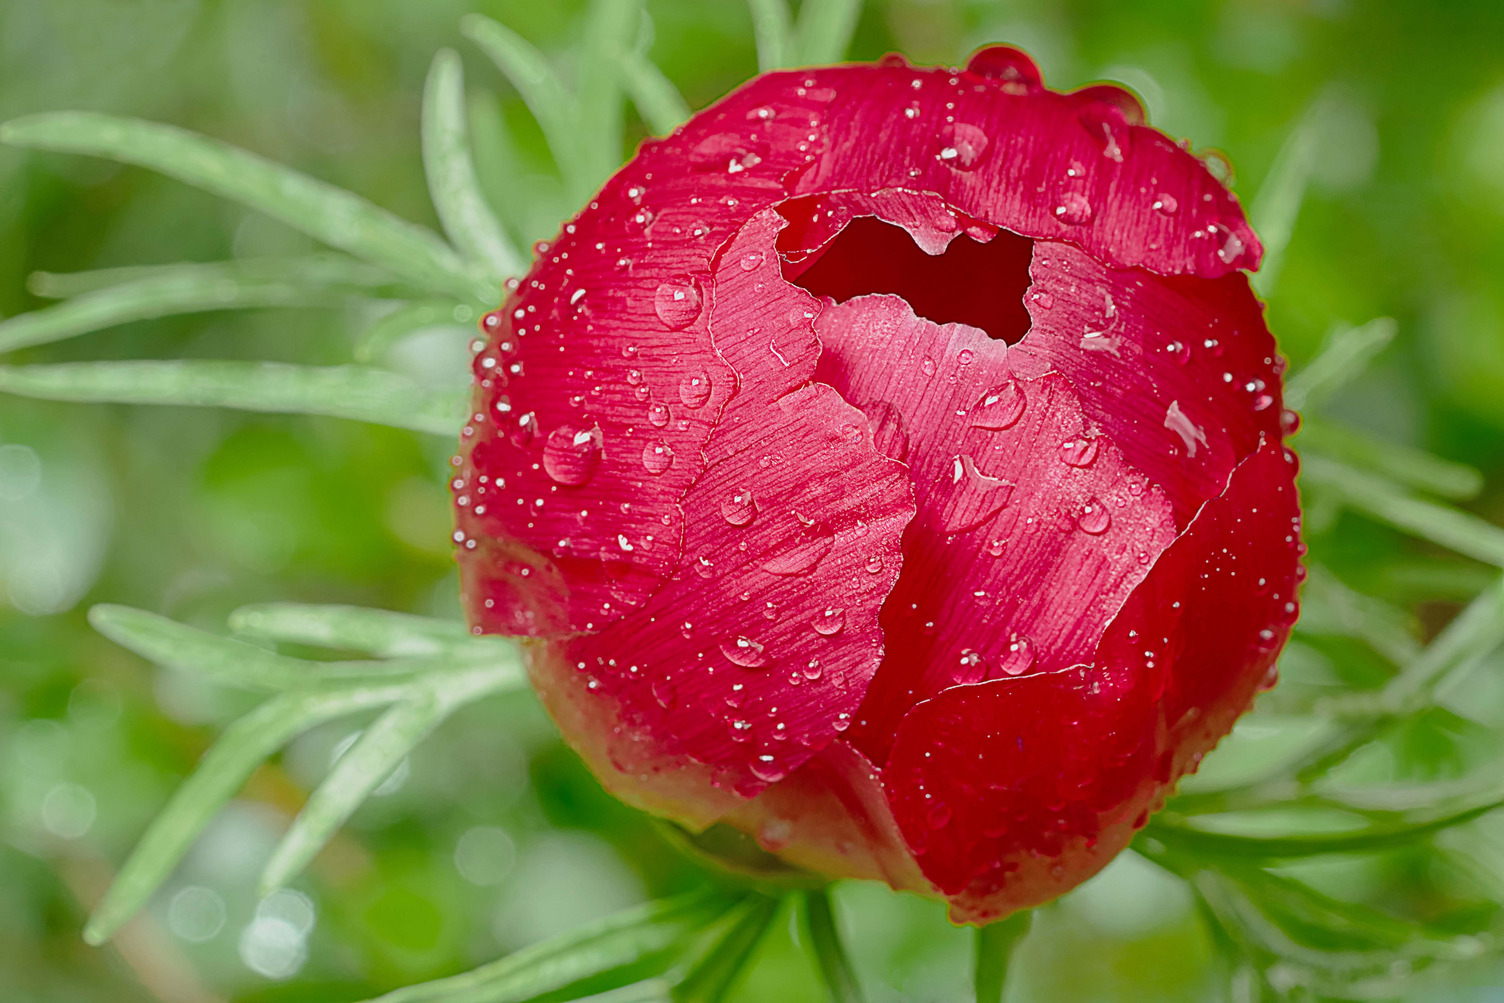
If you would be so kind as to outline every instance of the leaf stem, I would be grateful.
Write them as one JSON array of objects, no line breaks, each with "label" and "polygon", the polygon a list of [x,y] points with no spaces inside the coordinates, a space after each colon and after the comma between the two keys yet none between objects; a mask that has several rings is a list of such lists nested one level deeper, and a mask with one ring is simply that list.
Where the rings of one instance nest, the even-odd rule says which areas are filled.
[{"label": "leaf stem", "polygon": [[1006,986],[1011,959],[1018,944],[1028,932],[1032,919],[1032,911],[1021,911],[1003,920],[976,929],[974,941],[974,978],[976,1003],[1001,1003]]},{"label": "leaf stem", "polygon": [[864,997],[844,945],[833,913],[828,887],[806,890],[802,897],[805,918],[812,948],[820,973],[833,1003],[863,1003]]}]

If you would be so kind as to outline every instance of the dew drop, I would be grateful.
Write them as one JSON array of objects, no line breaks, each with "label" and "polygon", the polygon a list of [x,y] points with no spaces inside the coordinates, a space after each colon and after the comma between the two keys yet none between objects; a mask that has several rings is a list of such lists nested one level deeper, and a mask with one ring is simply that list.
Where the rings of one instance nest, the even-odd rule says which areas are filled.
[{"label": "dew drop", "polygon": [[883,558],[879,555],[873,555],[866,560],[865,565],[866,571],[871,574],[879,574],[884,568],[884,563]]},{"label": "dew drop", "polygon": [[1036,305],[1042,310],[1048,310],[1052,309],[1054,302],[1052,293],[1047,290],[1035,290],[1029,294],[1029,301]]},{"label": "dew drop", "polygon": [[968,72],[1006,83],[1028,86],[1039,86],[1041,77],[1038,67],[1028,55],[1019,49],[1004,45],[993,45],[978,50],[969,60],[966,67]]},{"label": "dew drop", "polygon": [[1069,466],[1080,468],[1089,467],[1096,459],[1098,452],[1098,438],[1079,437],[1065,442],[1061,448],[1061,458]]},{"label": "dew drop", "polygon": [[709,579],[714,574],[714,562],[704,555],[701,555],[694,560],[692,565],[697,574],[702,578]]},{"label": "dew drop", "polygon": [[740,267],[745,271],[752,271],[758,268],[763,262],[765,258],[764,252],[755,250],[745,253],[740,260]]},{"label": "dew drop", "polygon": [[874,446],[879,453],[899,462],[906,460],[909,450],[909,438],[905,420],[897,407],[887,401],[876,400],[863,405],[861,409],[867,418],[872,433]]},{"label": "dew drop", "polygon": [[921,372],[927,377],[933,377],[936,372],[936,363],[932,358],[926,357],[921,361]]},{"label": "dew drop", "polygon": [[770,754],[763,753],[752,758],[750,769],[754,776],[768,783],[776,783],[784,778],[787,774],[787,769],[778,763],[776,757]]},{"label": "dew drop", "polygon": [[942,529],[946,533],[959,533],[975,528],[988,520],[1008,504],[1014,485],[1000,478],[987,475],[978,470],[972,456],[963,454],[953,458],[951,488],[941,510]]},{"label": "dew drop", "polygon": [[938,830],[945,828],[951,822],[952,814],[948,806],[941,804],[935,804],[930,807],[926,814],[926,822],[931,829]]},{"label": "dew drop", "polygon": [[801,670],[803,678],[813,682],[819,680],[823,674],[823,666],[818,658],[811,658]]},{"label": "dew drop", "polygon": [[1166,344],[1165,351],[1176,363],[1183,365],[1187,363],[1192,355],[1189,346],[1183,342],[1176,340]]},{"label": "dew drop", "polygon": [[1287,408],[1282,410],[1280,417],[1281,430],[1285,436],[1292,436],[1298,431],[1301,425],[1301,420],[1300,416],[1296,411]]},{"label": "dew drop", "polygon": [[989,144],[989,138],[981,128],[965,123],[954,123],[943,127],[940,136],[940,147],[937,157],[941,162],[956,170],[965,172],[974,170],[982,160]]},{"label": "dew drop", "polygon": [[1079,529],[1091,535],[1099,535],[1107,531],[1111,524],[1111,516],[1107,509],[1097,498],[1093,497],[1085,504],[1077,515],[1076,522]]},{"label": "dew drop", "polygon": [[554,430],[547,438],[543,452],[543,467],[548,476],[562,486],[580,486],[590,480],[599,464],[601,457],[603,436],[598,424],[584,430],[566,424]]},{"label": "dew drop", "polygon": [[643,448],[642,461],[645,470],[651,475],[661,475],[670,469],[674,462],[674,451],[663,441],[648,442]]},{"label": "dew drop", "polygon": [[764,645],[744,636],[739,636],[731,640],[721,643],[720,649],[727,659],[736,665],[747,668],[759,668],[768,664],[769,658]]},{"label": "dew drop", "polygon": [[688,275],[659,284],[655,294],[654,303],[655,313],[665,325],[674,330],[682,329],[692,323],[700,314],[702,306],[702,298],[697,281]]},{"label": "dew drop", "polygon": [[653,680],[650,686],[653,698],[662,709],[670,709],[677,704],[677,693],[670,680],[666,678],[659,678]]},{"label": "dew drop", "polygon": [[744,526],[751,522],[755,516],[757,509],[750,489],[743,488],[734,492],[721,503],[720,510],[722,515],[728,523],[734,526]]},{"label": "dew drop", "polygon": [[981,681],[985,674],[985,669],[981,655],[972,648],[965,648],[960,653],[952,670],[952,680],[958,684],[969,684]]},{"label": "dew drop", "polygon": [[1030,670],[1034,666],[1036,659],[1033,642],[1025,635],[1016,632],[1011,634],[1009,644],[1003,655],[999,668],[1002,673],[1009,676],[1018,676]]},{"label": "dew drop", "polygon": [[1167,193],[1159,193],[1152,204],[1152,207],[1155,211],[1167,216],[1174,215],[1178,210],[1178,201],[1174,196]]},{"label": "dew drop", "polygon": [[828,607],[821,612],[816,613],[811,624],[816,633],[827,637],[839,634],[845,627],[845,609],[833,607]]},{"label": "dew drop", "polygon": [[708,401],[711,394],[711,384],[708,376],[703,372],[697,372],[686,375],[681,381],[679,387],[680,400],[687,408],[696,409],[702,406]]},{"label": "dew drop", "polygon": [[654,427],[661,428],[666,427],[670,421],[671,415],[668,406],[656,402],[648,406],[647,413],[648,420]]},{"label": "dew drop", "polygon": [[825,558],[834,546],[834,535],[821,523],[814,523],[778,545],[772,556],[762,566],[763,570],[778,576],[791,576],[807,574]]},{"label": "dew drop", "polygon": [[1078,192],[1069,192],[1062,196],[1060,202],[1054,209],[1054,214],[1059,221],[1070,225],[1084,225],[1092,220],[1094,213],[1093,208],[1085,195]]},{"label": "dew drop", "polygon": [[1026,399],[1023,390],[1015,383],[1010,381],[992,389],[969,411],[969,423],[971,427],[992,431],[1000,431],[1011,427],[1018,422],[1025,409]]}]

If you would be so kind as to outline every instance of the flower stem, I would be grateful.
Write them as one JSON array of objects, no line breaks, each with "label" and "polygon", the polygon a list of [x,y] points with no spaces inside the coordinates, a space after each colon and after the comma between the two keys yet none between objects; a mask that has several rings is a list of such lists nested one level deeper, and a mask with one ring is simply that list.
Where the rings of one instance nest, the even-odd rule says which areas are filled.
[{"label": "flower stem", "polygon": [[1024,910],[1003,920],[976,929],[975,937],[975,957],[974,978],[976,1003],[1001,1003],[1005,990],[1011,957],[1017,944],[1028,933],[1033,913]]},{"label": "flower stem", "polygon": [[812,949],[823,980],[833,1003],[863,1003],[864,997],[837,928],[827,888],[806,890],[803,896],[803,904]]}]

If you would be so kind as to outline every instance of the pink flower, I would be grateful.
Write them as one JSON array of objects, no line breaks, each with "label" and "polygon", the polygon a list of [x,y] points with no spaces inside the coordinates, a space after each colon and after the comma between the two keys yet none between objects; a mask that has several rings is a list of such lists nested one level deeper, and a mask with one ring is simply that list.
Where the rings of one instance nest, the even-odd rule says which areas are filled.
[{"label": "pink flower", "polygon": [[1281,444],[1280,361],[1246,277],[1262,252],[1235,199],[1188,150],[1144,125],[1135,99],[1111,87],[1052,93],[1022,52],[990,47],[957,73],[902,61],[762,75],[637,154],[549,246],[503,307],[486,318],[473,409],[453,483],[466,604],[476,630],[533,636],[532,679],[562,731],[605,785],[624,800],[697,829],[720,821],[747,831],[788,861],[831,875],[869,877],[948,899],[956,920],[984,922],[1055,897],[1100,869],[1272,679],[1272,665],[1294,619],[1300,548],[1294,458]]}]

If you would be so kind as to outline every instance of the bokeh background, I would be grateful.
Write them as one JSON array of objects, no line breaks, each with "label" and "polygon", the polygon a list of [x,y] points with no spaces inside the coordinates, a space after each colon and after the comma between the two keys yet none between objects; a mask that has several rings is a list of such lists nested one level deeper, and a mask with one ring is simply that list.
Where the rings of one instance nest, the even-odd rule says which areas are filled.
[{"label": "bokeh background", "polygon": [[[144,825],[246,698],[146,663],[93,634],[83,615],[92,602],[124,602],[218,631],[234,606],[265,600],[340,602],[457,616],[442,441],[351,422],[202,410],[49,404],[0,397],[0,999],[59,1001],[346,1001],[464,969],[642,899],[692,885],[698,876],[640,817],[605,797],[526,698],[493,699],[467,709],[413,755],[293,889],[257,902],[253,880],[282,829],[359,721],[319,729],[297,740],[218,818],[143,919],[110,949],[85,948],[80,926]],[[1332,328],[1389,315],[1400,324],[1394,345],[1327,407],[1340,420],[1483,469],[1487,484],[1470,509],[1504,522],[1504,7],[1493,0],[1075,0],[869,0],[849,55],[866,60],[897,49],[918,62],[955,63],[980,44],[1002,40],[1028,48],[1056,88],[1111,78],[1137,90],[1159,128],[1230,158],[1237,192],[1250,199],[1293,126],[1317,103],[1323,114],[1314,176],[1270,309],[1270,322],[1294,365],[1309,358]],[[463,52],[481,175],[514,233],[529,242],[551,236],[567,207],[539,131],[504,78],[459,36],[459,16],[475,10],[503,21],[566,63],[584,4],[570,0],[0,0],[0,120],[39,110],[89,108],[172,122],[260,151],[432,226],[418,143],[419,98],[432,53],[446,45]],[[36,308],[31,273],[305,252],[306,239],[274,222],[145,171],[94,160],[0,149],[0,317]],[[1183,888],[1131,853],[1078,893],[1040,913],[1020,966],[1014,1000],[1212,1000],[1211,945]],[[207,314],[142,323],[20,354],[19,361],[144,357],[266,358],[314,364],[342,363],[368,316],[333,308]],[[875,1000],[966,999],[970,942],[932,903],[853,885],[838,890],[842,917]],[[1332,513],[1309,530],[1326,564],[1351,585],[1406,610],[1419,640],[1435,634],[1490,573],[1350,514]],[[650,0],[654,59],[698,108],[757,70],[749,17],[740,0]],[[777,928],[740,1000],[824,998],[790,928]],[[1426,999],[1504,1000],[1504,975],[1476,967]],[[1413,735],[1417,762],[1442,777],[1463,743],[1440,725]],[[463,331],[415,349],[410,366],[441,365],[465,349]]]}]

